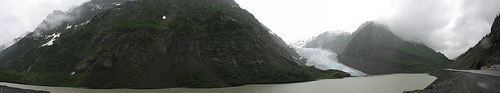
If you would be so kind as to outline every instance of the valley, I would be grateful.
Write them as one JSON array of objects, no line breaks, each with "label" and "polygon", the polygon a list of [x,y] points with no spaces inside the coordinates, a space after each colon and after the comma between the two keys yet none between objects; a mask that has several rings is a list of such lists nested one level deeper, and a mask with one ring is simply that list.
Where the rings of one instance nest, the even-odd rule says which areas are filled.
[{"label": "valley", "polygon": [[0,83],[0,85],[4,85],[26,89],[40,90],[44,90],[53,93],[236,93],[234,92],[241,93],[401,93],[404,91],[409,91],[413,90],[422,89],[431,83],[437,78],[424,74],[392,74],[390,75],[384,75],[365,77],[352,77],[341,79],[327,79],[315,81],[307,82],[296,83],[282,84],[255,84],[235,87],[221,88],[182,88],[160,89],[88,89],[80,88],[58,87],[36,86],[30,85],[26,85],[7,83]]},{"label": "valley", "polygon": [[[344,22],[348,24],[356,24],[357,29],[346,31],[323,27],[303,28],[312,24],[303,20],[316,20],[315,26],[328,24],[336,29],[343,26],[343,23],[333,25],[319,21],[331,19],[315,19],[316,15],[300,10],[294,10],[294,15],[281,16],[277,18],[299,15],[310,15],[305,19],[295,20],[295,18],[278,21],[288,22],[276,25],[267,23],[271,19],[266,19],[259,13],[246,8],[236,0],[89,0],[65,10],[54,10],[39,23],[34,29],[13,40],[11,45],[0,44],[0,93],[166,93],[333,93],[495,93],[500,92],[500,25],[500,16],[497,12],[494,20],[485,17],[478,21],[473,21],[456,16],[441,23],[450,23],[446,25],[426,24],[420,20],[439,18],[424,18],[413,20],[415,16],[402,18],[411,20],[381,20],[386,17],[409,15],[392,14],[379,19],[356,19],[357,22]],[[309,38],[291,43],[287,40],[295,40],[308,35],[312,32],[316,33],[319,28],[325,31]],[[490,30],[479,42],[472,40],[484,33],[470,34],[470,32]],[[458,28],[478,22],[482,25],[469,28]],[[8,18],[1,18],[0,23],[6,23]],[[275,29],[285,25],[287,29]],[[275,6],[283,10],[280,3]],[[417,8],[417,10],[434,10]],[[391,12],[399,12],[394,10],[385,10]],[[1,24],[0,30],[6,27]],[[463,32],[450,34],[454,31]],[[474,18],[465,15],[464,18]],[[292,24],[302,24],[297,27]],[[282,13],[290,12],[278,10]],[[300,34],[293,32],[300,30]],[[464,34],[475,35],[470,37]],[[473,42],[476,46],[470,46]],[[471,22],[466,24],[461,22]]]}]

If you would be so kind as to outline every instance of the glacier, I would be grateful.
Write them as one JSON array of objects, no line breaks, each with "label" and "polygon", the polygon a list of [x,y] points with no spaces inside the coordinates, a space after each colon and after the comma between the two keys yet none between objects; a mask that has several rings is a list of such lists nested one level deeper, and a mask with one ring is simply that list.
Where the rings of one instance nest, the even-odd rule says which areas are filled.
[{"label": "glacier", "polygon": [[319,48],[296,48],[297,52],[304,58],[308,59],[306,63],[307,66],[313,66],[319,69],[323,70],[327,70],[331,69],[340,70],[348,73],[353,76],[364,76],[368,75],[360,71],[347,66],[339,62],[337,58],[337,54],[328,50],[323,49]]}]

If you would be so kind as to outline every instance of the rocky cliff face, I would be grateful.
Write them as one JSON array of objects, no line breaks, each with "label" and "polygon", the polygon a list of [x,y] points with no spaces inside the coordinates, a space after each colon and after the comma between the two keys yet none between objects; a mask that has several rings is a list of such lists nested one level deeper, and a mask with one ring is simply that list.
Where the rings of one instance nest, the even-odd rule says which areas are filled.
[{"label": "rocky cliff face", "polygon": [[491,33],[483,38],[478,44],[472,48],[468,50],[468,51],[460,56],[451,64],[452,68],[459,69],[479,69],[482,67],[488,67],[492,65],[499,64],[500,64],[500,31],[499,33],[500,27],[500,17],[497,17],[494,22],[491,29]]},{"label": "rocky cliff face", "polygon": [[[348,76],[348,74],[340,71],[325,71],[303,66],[304,63],[296,59],[298,55],[277,36],[270,34],[269,30],[256,20],[252,14],[241,8],[232,0],[135,0],[130,1],[122,0],[93,0],[67,13],[56,11],[33,32],[0,54],[0,66],[7,69],[0,70],[0,80],[5,81],[41,85],[81,87],[100,88],[157,88],[180,87],[221,87],[262,83],[282,83],[314,80],[318,78],[328,78]],[[78,15],[75,19],[51,20],[53,15],[60,15],[73,17]],[[47,23],[51,26],[43,26]]]},{"label": "rocky cliff face", "polygon": [[359,70],[368,74],[378,74],[401,73],[424,72],[429,72],[433,70],[439,68],[443,68],[447,66],[450,61],[442,54],[436,52],[423,44],[409,42],[401,39],[392,33],[388,28],[388,27],[382,24],[374,22],[366,22],[352,35],[352,39],[349,43],[345,49],[339,56],[339,61],[349,66]]}]

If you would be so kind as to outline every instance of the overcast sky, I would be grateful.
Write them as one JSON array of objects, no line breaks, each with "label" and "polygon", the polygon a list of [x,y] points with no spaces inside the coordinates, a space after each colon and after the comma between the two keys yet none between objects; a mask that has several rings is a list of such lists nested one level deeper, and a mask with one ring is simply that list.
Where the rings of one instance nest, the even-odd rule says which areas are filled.
[{"label": "overcast sky", "polygon": [[[490,28],[493,20],[500,11],[500,0],[236,0],[242,7],[248,10],[255,15],[257,19],[281,37],[288,43],[292,43],[301,40],[307,39],[326,31],[337,30],[341,30],[349,32],[354,32],[363,22],[374,20],[386,24],[399,36],[407,40],[424,43],[435,50],[443,53],[450,58],[454,58],[476,44],[481,38],[490,32]],[[43,19],[54,10],[66,10],[73,6],[78,5],[89,0],[0,0],[0,44],[8,44],[15,38],[20,36],[27,32],[34,30]]]},{"label": "overcast sky", "polygon": [[323,32],[330,30],[341,30],[349,32],[354,32],[363,22],[374,20],[386,24],[396,34],[406,40],[423,43],[435,50],[443,53],[450,58],[455,58],[475,45],[481,38],[489,33],[494,19],[500,12],[500,0],[236,0],[241,6],[251,12],[264,24],[280,36],[288,43],[292,43],[301,40],[308,39]]},{"label": "overcast sky", "polygon": [[0,0],[0,44],[4,44],[11,43],[14,38],[19,37],[28,32],[32,32],[45,18],[55,10],[68,10],[70,7],[79,5],[88,0]]}]

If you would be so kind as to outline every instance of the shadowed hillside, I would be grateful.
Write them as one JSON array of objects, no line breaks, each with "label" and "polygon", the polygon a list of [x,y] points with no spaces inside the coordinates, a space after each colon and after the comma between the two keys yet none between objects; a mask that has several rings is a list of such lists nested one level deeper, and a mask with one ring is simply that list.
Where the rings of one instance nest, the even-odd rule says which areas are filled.
[{"label": "shadowed hillside", "polygon": [[450,62],[443,54],[436,52],[423,44],[405,41],[395,35],[390,31],[388,27],[382,24],[374,22],[366,22],[355,31],[352,36],[352,40],[351,40],[344,51],[339,56],[339,61],[349,66],[359,70],[368,74],[379,74],[402,73],[430,72],[437,69],[441,68],[445,68]]},{"label": "shadowed hillside", "polygon": [[[159,88],[182,87],[224,87],[248,84],[275,83],[283,83],[307,81],[323,78],[336,78],[350,76],[346,73],[334,70],[323,71],[310,67],[305,67],[303,62],[296,59],[298,55],[278,37],[274,35],[247,11],[241,8],[232,0],[137,0],[133,1],[117,0],[113,1],[103,0],[93,0],[84,4],[72,12],[67,13],[59,11],[49,16],[47,21],[41,24],[38,29],[28,35],[12,46],[8,48],[0,54],[0,66],[5,69],[0,69],[0,81],[40,85],[99,88]],[[75,13],[84,16],[73,19],[67,19],[57,20],[58,16],[70,16]]]},{"label": "shadowed hillside", "polygon": [[473,47],[471,48],[465,53],[460,56],[451,64],[452,68],[459,69],[479,69],[484,66],[488,67],[492,65],[499,64],[500,64],[500,30],[500,16],[497,16],[497,17],[494,22],[491,29],[491,33],[483,38],[480,42]]}]

